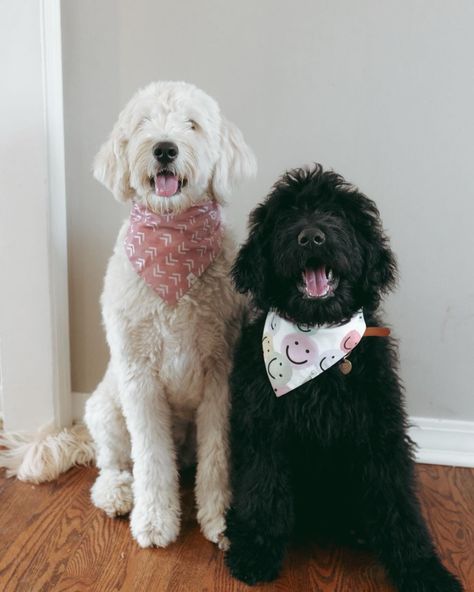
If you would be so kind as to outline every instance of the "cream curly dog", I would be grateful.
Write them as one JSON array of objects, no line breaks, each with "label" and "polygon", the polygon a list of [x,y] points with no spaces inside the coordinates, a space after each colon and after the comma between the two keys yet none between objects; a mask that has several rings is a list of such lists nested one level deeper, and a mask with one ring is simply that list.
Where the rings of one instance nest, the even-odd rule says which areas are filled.
[{"label": "cream curly dog", "polygon": [[[229,500],[227,457],[228,395],[227,381],[232,348],[240,323],[242,302],[232,289],[228,274],[234,251],[233,241],[217,217],[218,233],[212,261],[193,281],[176,303],[163,298],[140,271],[140,265],[123,246],[129,235],[130,222],[126,221],[120,230],[114,252],[109,262],[101,301],[104,321],[111,357],[105,376],[87,403],[85,420],[95,442],[99,475],[92,489],[92,502],[111,516],[122,515],[131,511],[131,531],[140,546],[166,546],[178,537],[180,526],[178,455],[187,438],[195,439],[197,462],[196,489],[197,515],[203,534],[211,541],[218,542],[224,530],[224,513]],[[135,208],[159,221],[171,219],[203,204],[211,207],[211,218],[230,193],[233,183],[255,174],[256,168],[254,156],[237,128],[223,117],[216,102],[198,88],[184,82],[158,82],[138,91],[121,113],[109,139],[101,148],[94,163],[94,176],[121,201],[133,201]]]}]

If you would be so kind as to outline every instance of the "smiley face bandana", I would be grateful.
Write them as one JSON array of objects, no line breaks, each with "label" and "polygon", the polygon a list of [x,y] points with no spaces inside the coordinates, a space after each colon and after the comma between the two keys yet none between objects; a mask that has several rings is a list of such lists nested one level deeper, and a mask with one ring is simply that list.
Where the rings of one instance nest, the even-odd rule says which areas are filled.
[{"label": "smiley face bandana", "polygon": [[343,359],[357,346],[365,332],[366,326],[362,310],[360,310],[345,324],[337,326],[322,325],[310,326],[293,323],[277,315],[274,311],[270,311],[267,315],[262,338],[263,355],[267,374],[277,398],[297,388],[306,382],[316,377]]}]

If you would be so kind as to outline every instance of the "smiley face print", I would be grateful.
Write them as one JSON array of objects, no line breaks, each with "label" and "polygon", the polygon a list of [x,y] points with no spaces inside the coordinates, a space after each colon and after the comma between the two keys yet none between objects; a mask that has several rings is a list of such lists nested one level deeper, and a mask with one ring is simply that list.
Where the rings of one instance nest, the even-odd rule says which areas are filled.
[{"label": "smiley face print", "polygon": [[301,333],[291,333],[286,335],[282,341],[282,352],[293,366],[297,368],[302,368],[314,363],[318,355],[318,349],[316,343],[306,335]]},{"label": "smiley face print", "polygon": [[272,312],[269,315],[267,326],[271,334],[275,335],[278,331],[280,327],[281,323],[281,319],[276,313]]},{"label": "smiley face print", "polygon": [[319,327],[316,325],[317,326],[312,326],[305,324],[301,323],[297,323],[296,325],[295,323],[295,328],[300,332],[307,335],[313,335],[317,333]]},{"label": "smiley face print", "polygon": [[273,351],[273,354],[267,358],[266,363],[267,372],[273,387],[283,387],[289,382],[293,373],[291,366],[283,356]]},{"label": "smiley face print", "polygon": [[264,334],[263,338],[262,339],[262,343],[263,355],[266,362],[271,357],[274,352],[272,336],[268,334]]},{"label": "smiley face print", "polygon": [[344,336],[341,342],[340,347],[343,352],[348,353],[357,346],[361,339],[361,334],[356,330],[352,330]]},{"label": "smiley face print", "polygon": [[335,364],[343,358],[341,350],[325,350],[321,355],[317,361],[317,365],[320,371],[323,372]]}]

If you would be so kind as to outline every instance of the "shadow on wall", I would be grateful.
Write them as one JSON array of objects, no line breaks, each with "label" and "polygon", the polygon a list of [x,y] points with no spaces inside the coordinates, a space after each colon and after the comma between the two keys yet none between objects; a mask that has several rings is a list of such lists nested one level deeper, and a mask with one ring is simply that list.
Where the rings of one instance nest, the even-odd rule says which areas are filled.
[{"label": "shadow on wall", "polygon": [[107,260],[112,251],[118,228],[127,211],[114,200],[113,196],[93,179],[91,169],[94,156],[109,133],[121,107],[120,88],[120,45],[118,19],[119,7],[115,0],[104,0],[93,5],[93,15],[80,3],[72,1],[65,3],[62,10],[66,165],[66,184],[68,204],[68,228],[70,319],[72,390],[82,392],[91,392],[101,378],[108,359],[108,354],[101,322],[99,300]]}]

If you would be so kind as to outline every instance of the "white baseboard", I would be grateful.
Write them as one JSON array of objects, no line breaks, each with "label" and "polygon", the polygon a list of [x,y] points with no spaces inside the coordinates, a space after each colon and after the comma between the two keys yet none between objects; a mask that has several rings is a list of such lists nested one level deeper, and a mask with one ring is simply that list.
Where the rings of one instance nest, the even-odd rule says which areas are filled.
[{"label": "white baseboard", "polygon": [[416,460],[421,463],[466,467],[474,467],[474,422],[429,418],[411,417],[410,422],[411,426],[409,432],[411,437],[417,445]]},{"label": "white baseboard", "polygon": [[[420,463],[467,467],[474,467],[474,422],[431,418],[411,417],[409,435],[417,445],[416,460]],[[78,421],[83,419],[85,403],[90,394],[74,392],[72,396],[73,402],[72,408],[74,420]]]}]

